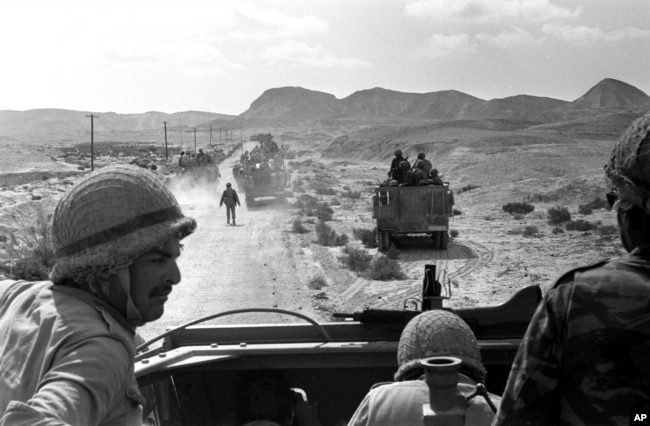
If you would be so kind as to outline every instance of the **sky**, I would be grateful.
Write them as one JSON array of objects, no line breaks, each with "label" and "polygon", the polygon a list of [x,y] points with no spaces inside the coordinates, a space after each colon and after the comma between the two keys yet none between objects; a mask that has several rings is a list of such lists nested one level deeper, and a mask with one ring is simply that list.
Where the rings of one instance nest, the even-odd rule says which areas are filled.
[{"label": "sky", "polygon": [[194,110],[237,115],[244,112],[267,89],[293,85],[330,94],[342,99],[360,90],[378,87],[405,92],[422,93],[453,89],[486,100],[524,94],[573,101],[604,78],[616,78],[650,94],[650,1],[646,0],[161,0],[1,0],[0,5],[0,110],[55,108],[98,112],[141,113],[149,111],[176,112]]}]

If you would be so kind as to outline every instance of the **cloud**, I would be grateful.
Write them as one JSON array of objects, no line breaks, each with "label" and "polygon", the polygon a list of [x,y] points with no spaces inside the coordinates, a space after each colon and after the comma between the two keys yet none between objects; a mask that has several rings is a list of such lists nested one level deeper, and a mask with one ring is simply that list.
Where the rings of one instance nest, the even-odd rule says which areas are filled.
[{"label": "cloud", "polygon": [[292,38],[308,34],[313,34],[326,32],[330,29],[327,22],[317,17],[310,15],[298,17],[288,15],[272,9],[258,7],[248,4],[238,4],[233,12],[234,16],[233,24],[235,28],[231,31],[230,36],[233,38],[245,40],[266,41],[270,38]]},{"label": "cloud", "polygon": [[468,23],[501,21],[507,18],[511,18],[534,22],[576,18],[582,14],[582,8],[578,7],[574,9],[553,5],[549,0],[419,0],[406,5],[405,12],[407,16],[445,22]]},{"label": "cloud", "polygon": [[577,26],[573,26],[557,23],[551,23],[543,26],[543,32],[551,36],[562,40],[574,42],[603,41],[612,42],[627,39],[634,39],[650,37],[650,31],[631,27],[627,27],[607,32],[604,31],[599,28],[595,28],[582,25]]},{"label": "cloud", "polygon": [[535,45],[540,43],[540,41],[536,40],[530,33],[525,30],[518,27],[514,27],[509,31],[504,31],[495,35],[484,33],[480,33],[476,35],[476,39],[496,47],[504,49],[515,47]]},{"label": "cloud", "polygon": [[166,63],[176,63],[188,66],[205,66],[225,63],[225,58],[222,52],[210,45],[185,42],[173,43],[159,43],[148,41],[131,41],[128,43],[116,40],[107,40],[101,47],[104,57],[113,63],[140,64],[152,65]]},{"label": "cloud", "polygon": [[466,34],[447,35],[437,34],[433,34],[427,41],[425,47],[419,48],[416,50],[416,54],[420,56],[424,56],[436,58],[447,56],[456,56],[473,53],[476,51],[476,46],[470,40]]},{"label": "cloud", "polygon": [[303,42],[289,41],[285,41],[279,45],[266,48],[261,56],[266,59],[274,62],[293,63],[299,65],[313,67],[328,67],[357,68],[369,65],[368,61],[354,58],[341,58],[333,55],[321,46],[312,46]]}]

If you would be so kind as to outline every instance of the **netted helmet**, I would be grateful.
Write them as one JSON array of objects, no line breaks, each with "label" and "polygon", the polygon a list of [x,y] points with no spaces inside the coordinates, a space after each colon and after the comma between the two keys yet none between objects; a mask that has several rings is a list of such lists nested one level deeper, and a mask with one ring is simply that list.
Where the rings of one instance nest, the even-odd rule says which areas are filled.
[{"label": "netted helmet", "polygon": [[410,167],[408,162],[406,161],[401,161],[399,164],[399,169],[404,170],[409,170]]},{"label": "netted helmet", "polygon": [[420,159],[425,159],[425,153],[423,152],[419,152],[417,158]]},{"label": "netted helmet", "polygon": [[417,379],[423,372],[419,359],[434,356],[454,356],[461,359],[462,363],[460,371],[478,382],[484,382],[487,371],[481,361],[480,352],[477,341],[471,329],[460,317],[450,311],[442,310],[433,310],[423,312],[412,319],[406,326],[402,332],[398,346],[397,359],[399,367],[393,378],[397,381]]},{"label": "netted helmet", "polygon": [[226,185],[226,187],[230,188],[232,186],[230,182],[229,181]]},{"label": "netted helmet", "polygon": [[399,149],[398,149],[394,151],[394,155],[397,156],[402,156],[402,151]]},{"label": "netted helmet", "polygon": [[437,169],[431,169],[430,174],[433,176],[439,175],[437,174],[439,173]]},{"label": "netted helmet", "polygon": [[163,246],[171,238],[184,238],[196,229],[195,219],[184,216],[175,197],[160,177],[150,170],[130,165],[114,165],[103,168],[84,177],[59,200],[54,212],[52,222],[52,238],[56,260],[49,277],[55,284],[67,279],[80,283],[103,278],[116,271],[131,264],[136,258],[154,248]]},{"label": "netted helmet", "polygon": [[616,188],[619,200],[624,203],[635,205],[643,209],[650,216],[650,113],[634,121],[617,143],[611,154],[608,162],[604,167],[606,178],[612,186]]}]

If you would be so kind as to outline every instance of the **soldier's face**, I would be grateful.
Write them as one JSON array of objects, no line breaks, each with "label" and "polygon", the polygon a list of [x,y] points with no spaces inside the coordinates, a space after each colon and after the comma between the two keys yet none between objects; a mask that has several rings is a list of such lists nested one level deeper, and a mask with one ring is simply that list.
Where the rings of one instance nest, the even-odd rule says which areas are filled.
[{"label": "soldier's face", "polygon": [[177,263],[177,259],[180,255],[181,246],[179,240],[174,238],[170,240],[159,249],[155,249],[137,258],[129,268],[131,284],[131,294],[133,301],[140,313],[144,322],[153,321],[161,317],[164,311],[164,306],[172,290],[172,286],[180,282],[181,276]]}]

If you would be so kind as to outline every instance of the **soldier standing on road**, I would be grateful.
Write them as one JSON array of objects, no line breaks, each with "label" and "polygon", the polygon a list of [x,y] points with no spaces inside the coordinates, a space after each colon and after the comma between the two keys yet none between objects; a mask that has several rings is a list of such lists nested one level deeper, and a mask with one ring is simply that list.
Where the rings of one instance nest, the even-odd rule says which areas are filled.
[{"label": "soldier standing on road", "polygon": [[139,167],[121,165],[105,167],[84,177],[60,199],[53,214],[51,233],[56,259],[48,281],[0,281],[0,425],[142,425],[144,400],[134,376],[135,328],[161,317],[170,293],[181,277],[177,262],[181,249],[180,240],[193,232],[196,226],[194,219],[184,216],[172,193],[155,173]]},{"label": "soldier standing on road", "polygon": [[552,424],[592,425],[599,424],[632,424],[632,413],[647,412],[650,407],[650,279],[650,113],[633,123],[615,147],[605,168],[605,175],[614,191],[606,195],[617,215],[620,237],[628,254],[573,270],[560,277],[546,294],[533,317],[519,349],[506,386],[502,405],[495,425]]},{"label": "soldier standing on road", "polygon": [[230,218],[232,212],[232,225],[236,225],[235,220],[235,209],[236,205],[240,206],[240,202],[238,196],[236,192],[232,187],[231,183],[229,182],[226,184],[226,188],[223,192],[220,203],[220,208],[225,202],[227,210],[227,223],[230,224]]}]

